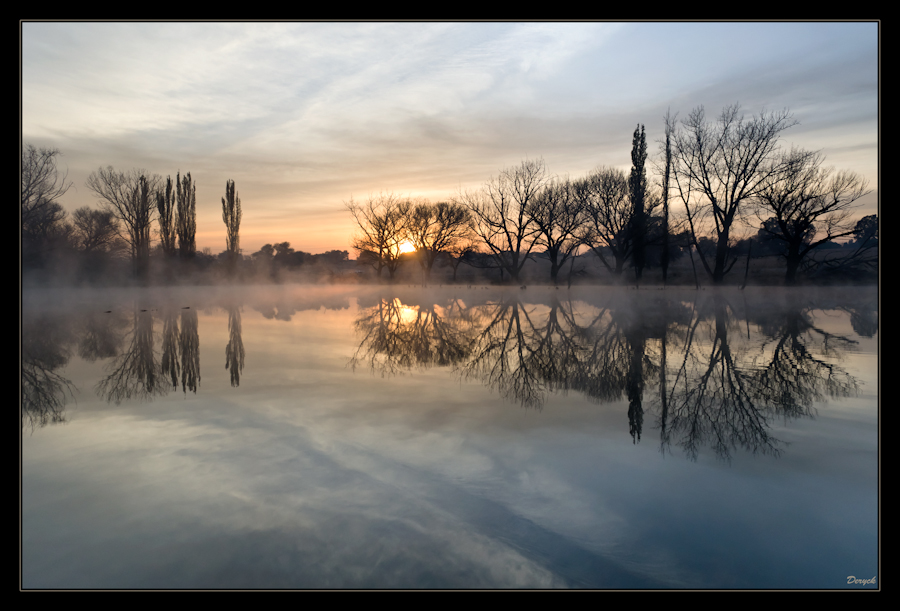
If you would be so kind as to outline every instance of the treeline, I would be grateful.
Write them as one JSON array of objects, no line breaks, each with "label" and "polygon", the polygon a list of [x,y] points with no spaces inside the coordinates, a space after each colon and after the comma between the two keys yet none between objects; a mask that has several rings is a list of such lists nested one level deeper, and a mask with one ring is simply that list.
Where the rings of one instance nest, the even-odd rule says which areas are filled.
[{"label": "treeline", "polygon": [[[680,123],[668,113],[664,118],[665,135],[655,159],[653,177],[649,176],[645,126],[639,124],[633,133],[630,173],[602,166],[582,178],[553,177],[542,160],[529,160],[503,170],[477,190],[461,192],[441,203],[387,194],[370,197],[366,202],[345,202],[359,230],[352,240],[360,262],[372,266],[378,277],[394,278],[403,261],[417,260],[424,281],[429,281],[435,260],[443,259],[452,266],[455,281],[460,263],[498,271],[501,279],[518,284],[528,261],[548,260],[550,283],[585,274],[583,254],[592,253],[611,277],[621,279],[626,268],[640,284],[646,268],[659,267],[663,283],[667,282],[669,265],[688,253],[696,283],[701,275],[721,285],[742,256],[745,282],[752,260],[767,256],[780,258],[784,283],[793,284],[802,278],[874,278],[877,271],[877,216],[868,216],[854,223],[851,219],[860,198],[870,193],[866,181],[856,174],[825,167],[821,152],[781,148],[781,133],[797,123],[787,111],[760,114],[747,119],[736,105],[725,108],[716,121],[708,122],[701,106]],[[835,240],[850,240],[843,247]]]},{"label": "treeline", "polygon": [[314,266],[316,277],[338,275],[350,255],[347,251],[332,251],[319,255],[293,251],[288,242],[273,246],[268,244],[250,257],[243,255],[240,246],[241,201],[232,180],[226,181],[225,194],[221,199],[223,221],[226,231],[225,250],[215,257],[208,249],[198,253],[196,246],[196,186],[190,174],[163,177],[138,169],[119,171],[111,167],[101,168],[88,177],[86,185],[99,200],[99,208],[81,207],[69,215],[58,201],[73,185],[57,167],[60,150],[40,148],[27,144],[23,147],[21,175],[22,270],[26,278],[67,283],[118,283],[155,281],[164,282],[188,281],[199,277],[250,281],[279,279],[283,273],[304,266]]},{"label": "treeline", "polygon": [[[462,191],[440,203],[388,193],[345,203],[358,228],[352,242],[359,266],[370,266],[377,278],[395,280],[402,265],[417,265],[422,280],[429,283],[436,263],[449,265],[455,282],[462,264],[478,270],[478,278],[520,283],[526,266],[550,268],[544,280],[556,284],[576,278],[641,282],[647,269],[659,270],[662,283],[668,283],[670,265],[689,259],[692,279],[699,286],[701,276],[715,284],[744,281],[764,257],[778,258],[782,282],[790,285],[802,280],[867,280],[877,278],[877,216],[852,220],[861,198],[871,192],[858,174],[826,167],[821,152],[782,147],[782,133],[797,123],[787,111],[763,113],[747,118],[736,105],[725,108],[716,120],[708,122],[701,106],[680,121],[667,113],[657,155],[650,160],[644,124],[633,132],[630,172],[604,166],[578,178],[553,176],[540,158],[505,169],[475,190]],[[88,281],[157,278],[161,281],[179,281],[210,270],[221,277],[239,281],[292,279],[290,272],[300,272],[298,279],[354,280],[346,250],[315,255],[294,251],[287,242],[267,246],[247,257],[240,248],[241,200],[231,179],[221,200],[227,247],[219,256],[196,252],[196,187],[189,173],[165,178],[142,170],[118,171],[108,166],[90,174],[86,185],[100,201],[98,209],[83,207],[68,215],[58,201],[72,185],[57,171],[58,150],[24,146],[22,161],[22,265],[24,273],[55,272],[55,277]],[[592,265],[604,272],[591,274]]]},{"label": "treeline", "polygon": [[352,266],[349,260],[349,252],[345,250],[332,250],[317,255],[291,248],[289,241],[275,244],[266,244],[258,251],[242,259],[240,277],[245,279],[252,278],[262,281],[280,281],[293,279],[345,281]]},{"label": "treeline", "polygon": [[37,148],[26,143],[22,156],[22,267],[25,274],[44,272],[55,277],[68,276],[70,280],[96,281],[134,278],[146,280],[149,274],[152,252],[171,276],[177,262],[185,269],[196,257],[196,188],[190,174],[176,174],[175,180],[138,169],[119,171],[110,166],[91,173],[85,185],[99,200],[99,208],[81,207],[69,216],[58,201],[73,186],[57,168],[58,149]]}]

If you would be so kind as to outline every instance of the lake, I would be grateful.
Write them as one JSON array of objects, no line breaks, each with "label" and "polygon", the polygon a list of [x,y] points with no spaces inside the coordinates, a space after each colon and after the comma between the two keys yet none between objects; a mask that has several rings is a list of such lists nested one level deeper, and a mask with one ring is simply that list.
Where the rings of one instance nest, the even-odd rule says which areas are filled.
[{"label": "lake", "polygon": [[26,291],[22,298],[21,582],[23,588],[328,588],[866,589],[879,588],[878,297],[876,288],[704,290],[591,287],[386,287],[292,286]]}]

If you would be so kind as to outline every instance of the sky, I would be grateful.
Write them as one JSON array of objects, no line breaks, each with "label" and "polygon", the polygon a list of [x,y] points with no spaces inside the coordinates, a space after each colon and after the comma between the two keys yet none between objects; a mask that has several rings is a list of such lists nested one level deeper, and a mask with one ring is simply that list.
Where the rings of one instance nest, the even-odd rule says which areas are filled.
[{"label": "sky", "polygon": [[645,124],[650,155],[656,157],[667,110],[682,118],[701,105],[711,119],[736,102],[748,117],[763,111],[789,110],[798,124],[783,132],[782,144],[822,151],[829,166],[862,174],[871,189],[855,216],[876,214],[878,203],[879,22],[21,22],[21,142],[60,150],[59,165],[73,185],[59,202],[68,210],[100,204],[85,184],[90,173],[108,165],[122,171],[138,167],[165,177],[190,172],[197,187],[197,249],[225,250],[221,200],[227,179],[234,180],[242,204],[241,247],[249,255],[267,243],[289,242],[294,249],[313,253],[349,249],[355,227],[344,203],[388,192],[439,201],[480,186],[503,169],[540,157],[553,175],[577,178],[602,165],[630,170],[631,137],[637,124]]}]

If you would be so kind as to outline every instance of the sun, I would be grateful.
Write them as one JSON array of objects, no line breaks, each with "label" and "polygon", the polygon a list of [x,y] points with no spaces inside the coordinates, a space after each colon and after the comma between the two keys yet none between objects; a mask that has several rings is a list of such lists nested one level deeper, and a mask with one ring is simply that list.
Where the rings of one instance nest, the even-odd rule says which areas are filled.
[{"label": "sun", "polygon": [[412,242],[408,240],[405,240],[398,245],[399,254],[403,254],[417,251]]}]

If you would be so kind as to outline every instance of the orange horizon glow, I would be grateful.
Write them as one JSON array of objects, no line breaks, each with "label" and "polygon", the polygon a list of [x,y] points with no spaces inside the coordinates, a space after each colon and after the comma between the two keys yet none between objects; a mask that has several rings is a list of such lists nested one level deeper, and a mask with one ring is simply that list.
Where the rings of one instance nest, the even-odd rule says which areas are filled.
[{"label": "orange horizon glow", "polygon": [[404,254],[417,251],[415,247],[410,240],[405,240],[398,245],[398,249],[400,254]]}]

